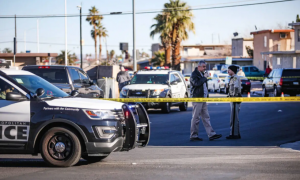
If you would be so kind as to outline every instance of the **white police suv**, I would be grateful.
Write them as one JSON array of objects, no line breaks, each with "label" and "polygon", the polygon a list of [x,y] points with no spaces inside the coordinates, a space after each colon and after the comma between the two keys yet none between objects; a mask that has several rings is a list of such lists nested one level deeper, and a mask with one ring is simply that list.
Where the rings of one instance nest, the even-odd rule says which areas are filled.
[{"label": "white police suv", "polygon": [[[126,86],[122,88],[120,95],[121,98],[187,98],[189,94],[187,86],[185,82],[184,76],[178,71],[173,71],[166,67],[145,67],[145,69],[137,72],[137,73],[132,79]],[[179,106],[180,111],[186,111],[188,105],[186,102],[174,103],[166,102],[168,103],[160,103],[148,102],[143,104],[146,109],[151,108],[160,108],[165,113],[170,113],[170,106]]]},{"label": "white police suv", "polygon": [[77,163],[81,157],[90,162],[97,162],[108,156],[111,152],[118,151],[127,151],[132,149],[136,146],[145,147],[149,141],[150,133],[149,119],[146,111],[141,104],[136,104],[132,108],[125,104],[116,102],[93,99],[87,99],[74,97],[79,93],[74,91],[69,95],[45,80],[27,71],[4,69],[0,69],[0,154],[29,154],[36,155],[40,153],[45,161],[51,165],[56,166],[71,166]]}]

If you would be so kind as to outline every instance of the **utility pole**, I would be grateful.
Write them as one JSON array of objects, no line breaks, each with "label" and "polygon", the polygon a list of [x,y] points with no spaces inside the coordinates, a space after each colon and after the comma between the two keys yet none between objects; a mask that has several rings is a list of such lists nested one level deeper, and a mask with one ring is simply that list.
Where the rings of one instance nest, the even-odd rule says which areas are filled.
[{"label": "utility pole", "polygon": [[137,66],[136,57],[136,53],[135,38],[135,0],[133,0],[133,65],[134,71],[137,71]]},{"label": "utility pole", "polygon": [[67,44],[67,1],[65,0],[65,63],[66,67],[68,64],[67,53],[68,55]]},{"label": "utility pole", "polygon": [[[17,30],[16,19],[16,13],[15,15],[15,38],[17,38],[17,33],[16,28]],[[16,53],[17,51],[17,41],[15,39],[15,48],[14,46]]]}]

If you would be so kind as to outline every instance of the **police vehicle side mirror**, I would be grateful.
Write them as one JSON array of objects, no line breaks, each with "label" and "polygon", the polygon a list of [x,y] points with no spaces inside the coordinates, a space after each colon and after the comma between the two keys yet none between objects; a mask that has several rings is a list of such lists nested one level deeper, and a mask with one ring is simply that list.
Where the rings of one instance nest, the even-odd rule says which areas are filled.
[{"label": "police vehicle side mirror", "polygon": [[172,83],[171,81],[171,85],[177,85],[179,83],[177,81],[173,81]]},{"label": "police vehicle side mirror", "polygon": [[79,95],[79,92],[77,90],[73,90],[70,94],[71,96],[75,97]]},{"label": "police vehicle side mirror", "polygon": [[46,91],[42,88],[38,88],[36,91],[36,94],[38,97],[43,95],[45,92]]},{"label": "police vehicle side mirror", "polygon": [[19,93],[14,92],[10,92],[6,94],[6,100],[15,101],[23,101],[28,99]]}]

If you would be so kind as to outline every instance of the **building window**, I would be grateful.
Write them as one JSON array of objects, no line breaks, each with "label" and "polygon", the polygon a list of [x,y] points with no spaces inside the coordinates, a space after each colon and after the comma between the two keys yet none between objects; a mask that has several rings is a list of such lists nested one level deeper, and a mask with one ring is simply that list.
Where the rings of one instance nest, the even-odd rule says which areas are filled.
[{"label": "building window", "polygon": [[213,47],[204,47],[204,50],[213,50]]},{"label": "building window", "polygon": [[300,42],[300,29],[298,29],[298,42]]},{"label": "building window", "polygon": [[267,36],[264,36],[264,47],[267,47]]},{"label": "building window", "polygon": [[280,51],[280,44],[278,44],[278,51]]},{"label": "building window", "polygon": [[293,68],[296,68],[296,57],[293,57]]},{"label": "building window", "polygon": [[280,65],[280,58],[278,56],[277,61],[277,65]]}]

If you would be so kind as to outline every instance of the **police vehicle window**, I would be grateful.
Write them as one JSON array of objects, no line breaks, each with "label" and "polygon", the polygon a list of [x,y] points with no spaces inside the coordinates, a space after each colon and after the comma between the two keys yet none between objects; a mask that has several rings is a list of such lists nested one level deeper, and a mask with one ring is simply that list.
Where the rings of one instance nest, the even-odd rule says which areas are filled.
[{"label": "police vehicle window", "polygon": [[249,71],[249,67],[244,67],[244,71],[247,72]]},{"label": "police vehicle window", "polygon": [[35,93],[38,88],[42,88],[46,91],[45,92],[42,96],[40,96],[41,98],[56,97],[65,97],[69,96],[69,95],[52,84],[42,78],[38,77],[40,76],[30,75],[11,75],[12,78],[21,85],[28,89],[30,92]]},{"label": "police vehicle window", "polygon": [[272,78],[275,70],[272,70],[268,77],[271,78]]},{"label": "police vehicle window", "polygon": [[250,71],[253,72],[258,72],[259,70],[255,67],[250,67]]},{"label": "police vehicle window", "polygon": [[6,98],[6,94],[12,92],[21,93],[11,85],[3,80],[1,78],[0,80],[0,100],[5,100]]},{"label": "police vehicle window", "polygon": [[83,71],[79,69],[78,68],[79,75],[82,83],[87,83],[85,84],[89,83],[89,78],[87,74]]},{"label": "police vehicle window", "polygon": [[66,84],[68,83],[67,76],[67,75],[64,69],[53,69],[49,68],[51,69],[25,69],[25,70],[33,73],[41,77],[51,83],[61,83]]},{"label": "police vehicle window", "polygon": [[174,74],[177,82],[180,82],[178,83],[182,82],[182,81],[178,74]]},{"label": "police vehicle window", "polygon": [[171,84],[172,82],[176,81],[176,76],[175,78],[174,74],[171,74],[170,80]]},{"label": "police vehicle window", "polygon": [[167,74],[136,74],[132,79],[130,82],[130,84],[167,84],[168,76]]},{"label": "police vehicle window", "polygon": [[80,77],[77,70],[72,68],[73,69],[69,69],[70,73],[73,83],[81,83]]}]

